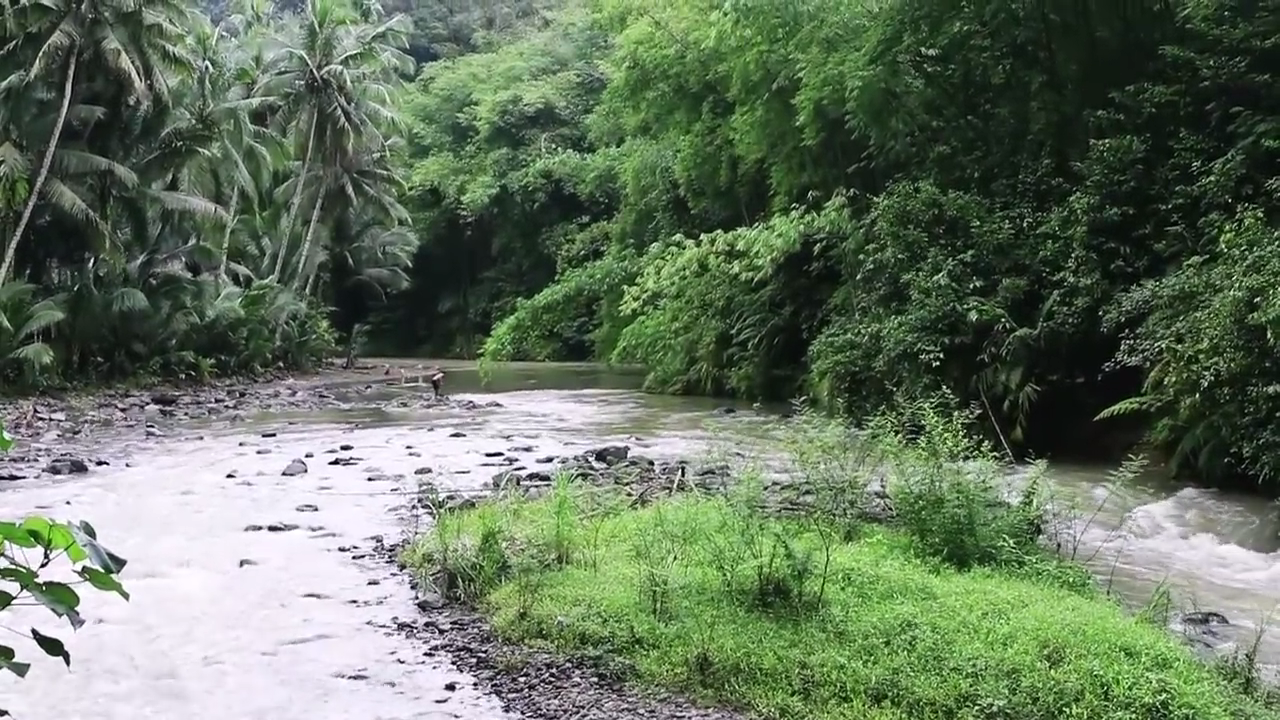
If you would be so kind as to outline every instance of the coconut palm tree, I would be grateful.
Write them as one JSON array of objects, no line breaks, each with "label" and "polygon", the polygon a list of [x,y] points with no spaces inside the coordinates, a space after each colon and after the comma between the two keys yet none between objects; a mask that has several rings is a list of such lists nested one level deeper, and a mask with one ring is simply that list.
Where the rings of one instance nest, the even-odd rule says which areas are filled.
[{"label": "coconut palm tree", "polygon": [[[295,217],[308,182],[326,182],[341,163],[362,148],[381,145],[383,129],[398,121],[392,107],[393,85],[413,67],[412,59],[403,52],[410,28],[404,16],[397,16],[373,26],[364,24],[355,8],[341,0],[308,0],[305,12],[293,25],[277,55],[276,73],[270,84],[270,92],[279,98],[296,137],[306,137],[302,147],[302,164],[282,233],[273,279],[281,280]],[[300,252],[293,285],[300,288],[327,192],[323,188],[312,191],[315,201]],[[312,164],[318,159],[323,168],[317,173]]]},{"label": "coconut palm tree", "polygon": [[77,73],[82,64],[91,63],[97,76],[110,78],[123,102],[131,106],[151,102],[154,96],[167,97],[172,69],[186,62],[180,46],[188,11],[182,0],[20,0],[11,11],[11,23],[17,34],[1,52],[12,62],[26,61],[25,82],[40,85],[56,75],[63,81],[56,118],[21,216],[0,263],[0,285],[9,277],[18,245],[45,190],[77,84]]},{"label": "coconut palm tree", "polygon": [[275,103],[274,98],[257,94],[256,90],[266,73],[260,40],[250,32],[235,38],[225,29],[202,19],[192,36],[192,48],[196,63],[192,86],[192,114],[195,122],[213,134],[215,140],[184,170],[187,190],[212,198],[226,209],[227,218],[220,230],[220,242],[212,249],[217,257],[217,276],[225,281],[233,232],[241,220],[242,203],[251,212],[257,212],[261,188],[268,186],[272,169],[278,166],[286,151],[265,126],[253,122],[254,117],[270,111]]}]

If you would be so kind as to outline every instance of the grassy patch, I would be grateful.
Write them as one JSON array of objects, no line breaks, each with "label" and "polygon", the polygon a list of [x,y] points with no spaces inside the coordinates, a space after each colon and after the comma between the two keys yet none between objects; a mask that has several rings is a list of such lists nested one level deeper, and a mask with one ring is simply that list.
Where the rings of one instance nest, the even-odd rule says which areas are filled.
[{"label": "grassy patch", "polygon": [[[801,517],[778,518],[762,513],[746,491],[735,497],[679,496],[634,509],[606,491],[586,491],[561,478],[551,495],[539,499],[501,498],[466,512],[446,515],[408,552],[407,560],[453,595],[482,604],[506,637],[620,658],[639,680],[782,720],[959,720],[1180,719],[1277,718],[1193,656],[1161,628],[1129,615],[1093,590],[1081,572],[1037,550],[1025,531],[1027,506],[993,502],[990,488],[972,470],[937,461],[938,437],[913,431],[910,442],[876,443],[898,469],[893,494],[901,515],[892,528],[860,524],[834,500]],[[809,475],[845,478],[845,495],[867,478],[847,466],[832,474],[805,460]]]}]

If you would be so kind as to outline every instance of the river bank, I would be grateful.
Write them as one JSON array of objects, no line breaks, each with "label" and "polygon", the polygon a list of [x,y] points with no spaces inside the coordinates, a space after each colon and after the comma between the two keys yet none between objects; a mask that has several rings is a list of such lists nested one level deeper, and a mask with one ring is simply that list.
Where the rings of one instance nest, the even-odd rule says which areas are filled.
[{"label": "river bank", "polygon": [[[387,718],[420,718],[423,707],[439,709],[441,717],[493,720],[504,703],[533,717],[563,718],[558,686],[635,718],[694,712],[689,704],[618,692],[616,678],[550,653],[531,653],[498,641],[477,617],[447,606],[422,615],[412,609],[415,596],[378,558],[420,523],[419,489],[424,478],[462,503],[492,490],[494,476],[550,474],[552,468],[621,444],[667,469],[693,457],[707,470],[771,453],[773,419],[747,408],[730,415],[709,400],[647,396],[626,389],[631,379],[584,374],[580,369],[523,368],[494,380],[507,393],[459,395],[451,402],[433,403],[427,388],[375,366],[356,373],[238,388],[182,390],[170,413],[144,392],[96,398],[91,404],[46,405],[47,413],[67,412],[30,427],[62,434],[46,443],[19,432],[18,452],[34,459],[0,466],[0,471],[21,469],[24,479],[0,484],[0,509],[6,517],[35,511],[91,520],[111,546],[133,561],[124,579],[135,600],[86,609],[90,624],[70,640],[78,669],[76,693],[66,693],[66,673],[58,664],[36,669],[24,685],[0,684],[0,694],[20,697],[4,705],[29,715],[102,716],[100,698],[112,698],[110,719],[161,712],[193,717],[337,718],[374,711]],[[1224,610],[1242,636],[1250,635],[1251,597],[1272,586],[1256,554],[1247,556],[1255,575],[1238,574],[1246,551],[1227,540],[1231,517],[1201,496],[1152,496],[1138,481],[1116,489],[1131,494],[1151,543],[1110,570],[1110,554],[1095,571],[1146,598],[1146,578],[1198,579],[1209,591],[1196,595],[1205,609]],[[70,476],[42,472],[56,455],[69,449],[110,462]],[[1195,546],[1180,545],[1161,527],[1184,516],[1200,526]],[[1054,476],[1089,490],[1101,475],[1066,469]],[[79,409],[113,415],[108,421],[76,431]],[[461,394],[474,389],[467,371],[458,369],[446,387]],[[301,475],[281,475],[295,458],[309,467]],[[1113,535],[1118,524],[1104,513],[1098,532]],[[1198,512],[1186,515],[1173,502],[1195,501]],[[432,651],[404,635],[442,644]],[[1081,552],[1099,554],[1090,534]],[[1207,548],[1209,532],[1221,533],[1224,539]],[[48,698],[37,707],[20,701]]]},{"label": "river bank", "polygon": [[[434,526],[403,550],[399,560],[425,584],[423,631],[460,627],[473,634],[466,652],[501,696],[507,685],[495,667],[522,663],[529,645],[558,651],[560,664],[599,679],[673,690],[765,718],[805,717],[838,720],[982,717],[994,707],[1009,718],[1164,716],[1194,718],[1280,718],[1280,707],[1247,666],[1205,664],[1166,631],[1167,618],[1147,612],[1134,618],[1101,592],[1080,568],[1043,552],[1025,532],[1029,503],[1004,504],[970,469],[944,471],[938,457],[910,456],[915,466],[901,470],[885,491],[866,493],[853,514],[813,505],[784,517],[761,494],[736,494],[722,471],[699,472],[683,464],[656,470],[611,447],[588,453],[593,469],[575,459],[553,477],[495,478],[496,496],[477,503],[452,497],[426,500],[438,517]],[[1184,614],[1180,624],[1207,629],[1222,618],[1210,613]],[[884,513],[885,501],[893,506],[891,523]],[[544,667],[545,650],[533,657]]]}]

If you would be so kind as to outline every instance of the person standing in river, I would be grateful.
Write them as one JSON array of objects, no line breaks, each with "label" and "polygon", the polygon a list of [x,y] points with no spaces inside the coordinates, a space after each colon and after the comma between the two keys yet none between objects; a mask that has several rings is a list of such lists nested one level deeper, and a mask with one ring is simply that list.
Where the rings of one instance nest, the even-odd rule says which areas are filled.
[{"label": "person standing in river", "polygon": [[442,386],[445,373],[438,365],[431,370],[430,381],[433,391],[433,395],[434,399],[440,399],[442,396]]}]

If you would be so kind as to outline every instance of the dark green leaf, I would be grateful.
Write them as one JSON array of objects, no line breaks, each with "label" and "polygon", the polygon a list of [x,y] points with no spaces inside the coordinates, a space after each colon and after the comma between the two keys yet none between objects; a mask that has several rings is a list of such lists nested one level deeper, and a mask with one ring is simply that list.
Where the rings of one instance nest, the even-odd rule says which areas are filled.
[{"label": "dark green leaf", "polygon": [[22,566],[12,565],[11,566],[0,568],[0,579],[8,580],[17,584],[24,589],[28,589],[37,582],[37,576],[31,569]]},{"label": "dark green leaf", "polygon": [[16,597],[11,593],[3,591],[0,591],[0,611],[8,608],[12,604]]},{"label": "dark green leaf", "polygon": [[22,678],[26,676],[30,668],[30,664],[16,661],[16,653],[12,648],[4,645],[0,645],[0,669],[7,670],[16,676]]},{"label": "dark green leaf", "polygon": [[56,638],[45,635],[33,627],[30,632],[32,637],[43,652],[48,656],[62,659],[65,665],[70,669],[71,658],[62,641]]},{"label": "dark green leaf", "polygon": [[63,583],[52,582],[36,583],[26,589],[34,598],[52,612],[60,617],[65,617],[73,628],[77,629],[83,625],[83,621],[76,611],[80,601],[79,595],[69,586]]},{"label": "dark green leaf", "polygon": [[93,567],[78,568],[77,573],[93,587],[99,590],[116,593],[126,600],[130,600],[130,595],[120,583],[116,577]]}]

